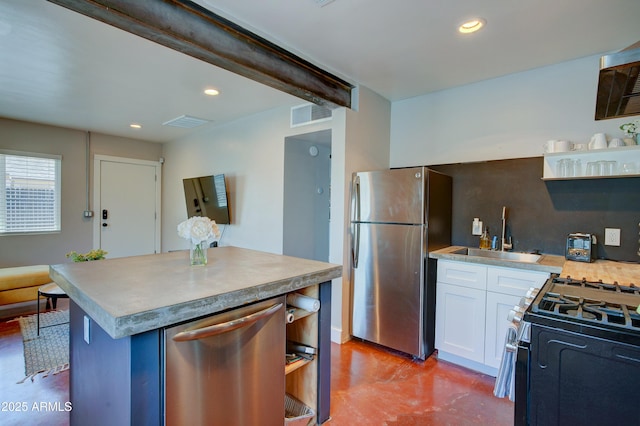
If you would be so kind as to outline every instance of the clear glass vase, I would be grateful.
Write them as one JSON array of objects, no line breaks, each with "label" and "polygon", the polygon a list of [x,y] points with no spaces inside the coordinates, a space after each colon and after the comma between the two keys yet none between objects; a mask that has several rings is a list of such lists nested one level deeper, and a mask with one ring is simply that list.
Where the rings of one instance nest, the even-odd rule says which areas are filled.
[{"label": "clear glass vase", "polygon": [[207,261],[208,245],[206,241],[201,242],[196,244],[192,243],[190,249],[190,262],[192,266],[201,265],[206,265]]}]

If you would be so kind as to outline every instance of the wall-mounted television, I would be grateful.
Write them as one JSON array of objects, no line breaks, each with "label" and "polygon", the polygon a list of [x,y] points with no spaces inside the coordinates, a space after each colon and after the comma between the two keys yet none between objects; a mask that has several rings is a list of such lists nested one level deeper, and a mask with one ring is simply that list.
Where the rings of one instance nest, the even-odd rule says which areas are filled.
[{"label": "wall-mounted television", "polygon": [[229,206],[224,173],[217,175],[207,176],[183,179],[183,183],[188,217],[196,216],[207,217],[213,220],[218,224],[230,224]]}]

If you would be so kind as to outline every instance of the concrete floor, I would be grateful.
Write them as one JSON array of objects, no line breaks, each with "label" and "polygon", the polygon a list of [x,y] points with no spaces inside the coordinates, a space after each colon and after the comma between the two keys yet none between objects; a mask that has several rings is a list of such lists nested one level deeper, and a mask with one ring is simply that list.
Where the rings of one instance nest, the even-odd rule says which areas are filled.
[{"label": "concrete floor", "polygon": [[[331,419],[327,424],[336,426],[367,425],[513,425],[513,404],[506,399],[497,399],[492,394],[494,379],[442,361],[433,356],[423,362],[415,361],[410,357],[370,344],[354,340],[342,345],[332,344],[332,366]],[[56,406],[64,407],[64,403],[69,400],[69,371],[16,384],[24,377],[24,367],[22,341],[18,323],[5,320],[0,321],[0,420],[2,426],[25,425],[43,425],[52,426],[69,424],[69,412],[55,410]],[[42,403],[50,408],[36,410]],[[26,411],[16,411],[17,406],[26,407]]]},{"label": "concrete floor", "polygon": [[410,357],[370,344],[353,340],[342,345],[332,344],[332,370],[331,411],[333,425],[462,425],[512,425],[514,404],[507,399],[498,399],[493,396],[494,378],[440,360],[434,355],[423,362],[415,361]]}]

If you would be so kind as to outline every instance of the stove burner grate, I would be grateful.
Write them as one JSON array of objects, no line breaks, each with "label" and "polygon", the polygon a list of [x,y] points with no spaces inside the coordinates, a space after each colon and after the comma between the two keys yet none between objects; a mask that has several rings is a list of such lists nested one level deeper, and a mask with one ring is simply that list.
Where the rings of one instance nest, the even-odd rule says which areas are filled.
[{"label": "stove burner grate", "polygon": [[634,283],[630,283],[628,286],[619,284],[615,281],[613,284],[603,283],[602,280],[594,281],[589,281],[585,278],[577,279],[568,276],[566,277],[554,277],[552,280],[553,283],[561,284],[578,287],[589,288],[599,290],[609,291],[632,294],[640,296],[640,287],[635,285]]},{"label": "stove burner grate", "polygon": [[[595,300],[579,296],[564,294],[551,290],[542,294],[532,306],[533,311],[541,313],[574,320],[580,320],[592,323],[610,325],[629,329],[640,330],[640,315],[636,311],[636,306],[631,306],[626,304],[612,303],[611,301],[602,300]],[[559,284],[567,284],[564,282],[559,282]]]}]

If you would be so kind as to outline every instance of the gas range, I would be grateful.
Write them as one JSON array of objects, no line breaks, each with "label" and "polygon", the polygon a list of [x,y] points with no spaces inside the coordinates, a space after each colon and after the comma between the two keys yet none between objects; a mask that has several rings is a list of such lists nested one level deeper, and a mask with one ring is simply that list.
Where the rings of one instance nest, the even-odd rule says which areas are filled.
[{"label": "gas range", "polygon": [[616,283],[609,284],[598,281],[591,281],[574,279],[570,277],[562,278],[554,275],[544,285],[525,313],[524,320],[530,322],[554,327],[554,321],[560,321],[562,327],[568,330],[587,334],[597,337],[607,338],[630,344],[640,345],[640,315],[635,311],[640,303],[640,287],[633,284],[627,286]]},{"label": "gas range", "polygon": [[[521,426],[582,424],[597,425],[628,424],[630,419],[640,419],[640,406],[637,402],[637,382],[629,377],[640,377],[640,315],[636,311],[640,301],[640,287],[633,284],[621,285],[559,277],[555,275],[548,279],[525,311],[523,321],[529,324],[529,334],[518,342],[515,373],[515,398],[514,425]],[[609,393],[607,389],[616,389]]]}]

